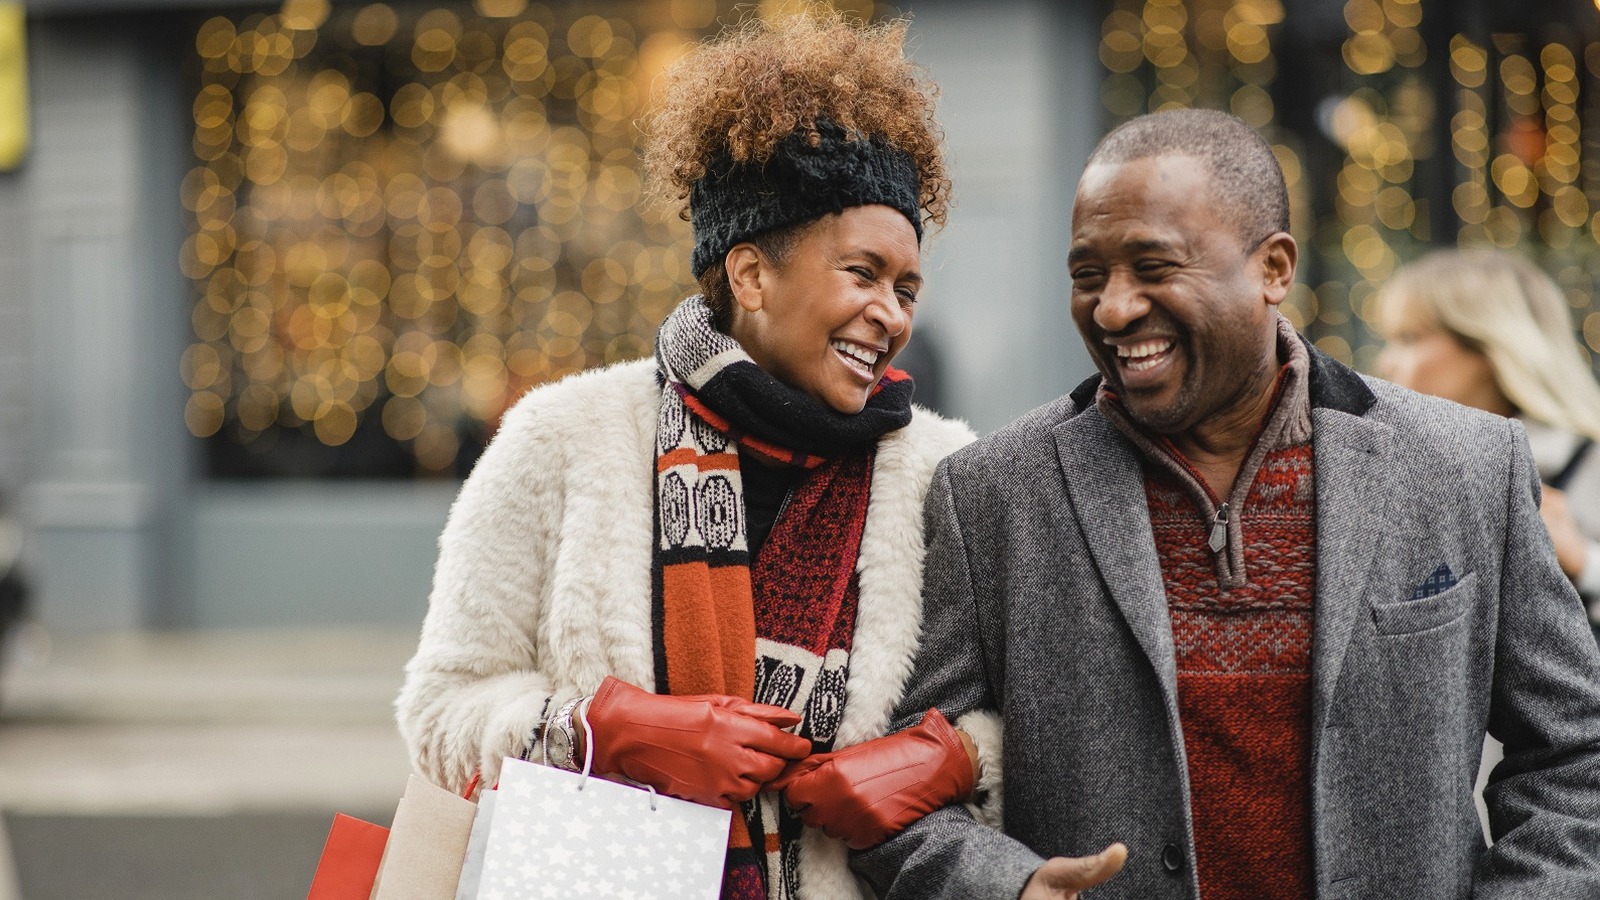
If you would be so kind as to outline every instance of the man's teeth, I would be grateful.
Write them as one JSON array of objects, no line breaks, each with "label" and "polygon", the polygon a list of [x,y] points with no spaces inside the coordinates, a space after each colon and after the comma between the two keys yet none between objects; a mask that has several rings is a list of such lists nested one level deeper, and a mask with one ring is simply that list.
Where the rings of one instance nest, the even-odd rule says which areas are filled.
[{"label": "man's teeth", "polygon": [[1152,367],[1160,361],[1150,358],[1169,351],[1173,345],[1171,340],[1153,340],[1125,346],[1114,347],[1117,357],[1132,371],[1141,371]]},{"label": "man's teeth", "polygon": [[870,372],[877,362],[880,355],[878,351],[868,349],[852,343],[837,340],[829,343],[831,347],[852,360],[860,363],[862,368]]}]

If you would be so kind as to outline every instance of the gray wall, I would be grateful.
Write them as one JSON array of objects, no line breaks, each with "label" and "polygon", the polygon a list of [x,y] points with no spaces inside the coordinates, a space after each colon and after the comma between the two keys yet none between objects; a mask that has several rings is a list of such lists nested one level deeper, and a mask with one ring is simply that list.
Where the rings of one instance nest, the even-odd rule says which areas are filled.
[{"label": "gray wall", "polygon": [[268,485],[220,484],[197,488],[191,506],[194,524],[194,595],[200,599],[190,624],[200,627],[325,627],[368,623],[418,626],[424,614],[435,554],[435,543],[458,485],[449,482],[428,484],[299,483]]},{"label": "gray wall", "polygon": [[[424,606],[437,537],[456,486],[393,484],[208,484],[199,479],[195,443],[184,430],[177,360],[189,337],[190,289],[175,267],[184,227],[177,186],[188,166],[189,92],[179,69],[189,34],[170,16],[54,17],[34,5],[29,40],[35,147],[21,171],[0,177],[0,487],[22,494],[40,617],[51,629],[76,630],[174,626],[224,627],[418,623]],[[913,4],[912,51],[939,83],[956,199],[950,225],[929,243],[917,338],[938,345],[948,410],[986,432],[1069,388],[1092,369],[1068,317],[1063,261],[1072,192],[1082,163],[1099,132],[1097,28],[1092,11],[1038,0],[982,3],[933,0]]]},{"label": "gray wall", "polygon": [[0,494],[15,501],[14,493],[27,477],[28,450],[24,442],[28,411],[28,389],[32,380],[28,340],[32,319],[29,307],[32,293],[28,290],[29,258],[28,230],[20,174],[0,172]]},{"label": "gray wall", "polygon": [[7,380],[4,450],[25,455],[7,468],[23,482],[23,516],[32,533],[28,560],[39,590],[39,613],[47,625],[76,628],[123,628],[167,622],[181,615],[183,554],[181,511],[190,465],[181,419],[184,394],[174,372],[185,334],[188,300],[175,263],[183,223],[174,197],[184,166],[186,101],[171,52],[145,22],[100,19],[30,22],[28,31],[34,143],[22,169],[7,178],[4,221],[20,224],[14,244],[25,256],[8,264],[4,365],[18,377]]},{"label": "gray wall", "polygon": [[979,3],[946,0],[911,4],[913,53],[941,86],[940,118],[945,129],[956,202],[948,227],[931,241],[925,266],[928,282],[918,307],[917,339],[934,341],[944,364],[948,409],[985,433],[1069,389],[1094,370],[1068,314],[1069,283],[1063,273],[1072,199],[1080,170],[1100,131],[1098,23],[1089,5],[1041,2]]}]

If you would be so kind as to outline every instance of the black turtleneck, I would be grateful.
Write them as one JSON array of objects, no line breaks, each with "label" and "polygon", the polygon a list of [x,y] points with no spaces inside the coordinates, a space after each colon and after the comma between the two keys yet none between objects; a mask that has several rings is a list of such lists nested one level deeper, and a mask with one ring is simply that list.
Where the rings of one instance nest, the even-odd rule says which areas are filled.
[{"label": "black turtleneck", "polygon": [[768,466],[751,458],[750,454],[740,450],[740,473],[743,484],[747,526],[747,542],[752,565],[781,511],[790,491],[801,483],[808,473],[805,469],[789,466]]}]

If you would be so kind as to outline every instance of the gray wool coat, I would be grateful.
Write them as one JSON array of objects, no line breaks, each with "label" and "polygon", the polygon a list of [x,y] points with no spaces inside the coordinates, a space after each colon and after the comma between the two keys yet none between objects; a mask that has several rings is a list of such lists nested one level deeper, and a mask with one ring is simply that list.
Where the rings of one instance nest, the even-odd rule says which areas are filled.
[{"label": "gray wool coat", "polygon": [[[1600,657],[1574,590],[1559,569],[1537,511],[1539,486],[1520,424],[1363,378],[1313,348],[1310,383],[1317,510],[1317,567],[1312,672],[1312,807],[1317,898],[1541,898],[1600,898]],[[1178,710],[1173,640],[1135,449],[1094,407],[1095,380],[946,459],[936,474],[926,508],[929,542],[924,591],[925,631],[916,669],[895,718],[901,728],[933,705],[952,717],[985,708],[999,711],[1004,724],[1004,833],[975,823],[961,807],[942,809],[852,861],[884,898],[1015,898],[1043,856],[1091,854],[1118,840],[1131,848],[1125,871],[1087,896],[1099,900],[1196,900],[1190,795]],[[1506,744],[1486,794],[1495,844],[1487,849],[1472,796],[1485,730]],[[1442,563],[1460,578],[1454,587],[1424,599],[1409,598]]]}]

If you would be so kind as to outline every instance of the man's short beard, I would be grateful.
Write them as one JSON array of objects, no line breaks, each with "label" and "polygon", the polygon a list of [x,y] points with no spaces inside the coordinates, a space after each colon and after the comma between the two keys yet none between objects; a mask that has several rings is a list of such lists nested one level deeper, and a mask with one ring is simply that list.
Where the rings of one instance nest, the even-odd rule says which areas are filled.
[{"label": "man's short beard", "polygon": [[1169,437],[1189,430],[1193,423],[1189,421],[1192,415],[1193,397],[1190,387],[1186,382],[1172,403],[1164,405],[1161,409],[1152,411],[1132,401],[1130,397],[1124,394],[1124,406],[1132,420],[1141,427],[1153,433]]}]

